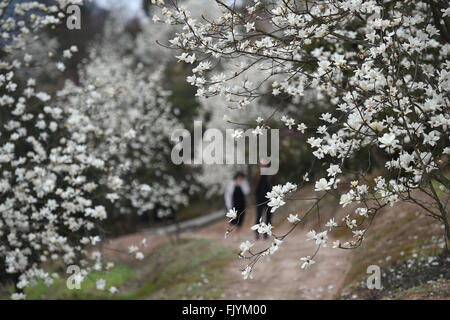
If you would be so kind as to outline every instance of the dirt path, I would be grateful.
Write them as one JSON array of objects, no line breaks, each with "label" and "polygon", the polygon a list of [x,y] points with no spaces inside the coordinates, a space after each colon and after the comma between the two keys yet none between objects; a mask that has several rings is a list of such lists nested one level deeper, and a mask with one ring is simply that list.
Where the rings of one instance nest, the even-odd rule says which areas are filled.
[{"label": "dirt path", "polygon": [[[315,259],[316,263],[307,270],[300,269],[300,258],[315,253],[316,245],[311,241],[306,241],[306,234],[317,221],[312,219],[303,226],[298,228],[287,238],[276,253],[259,261],[253,272],[253,279],[243,280],[240,272],[246,265],[245,261],[238,258],[227,266],[224,272],[229,286],[221,298],[226,299],[334,299],[343,283],[346,273],[350,265],[351,251],[328,248],[322,248]],[[223,245],[236,250],[242,241],[248,240],[255,242],[255,233],[249,229],[255,222],[256,211],[251,208],[246,214],[243,226],[238,234],[232,233],[226,240],[224,236],[227,228],[227,219],[223,220],[196,231],[180,234],[184,238],[200,238],[218,241]],[[278,210],[274,215],[275,234],[283,234],[291,226],[285,218],[290,213],[303,211],[309,205],[302,202],[303,208],[294,202]],[[108,244],[112,247],[124,251],[131,245],[137,243],[144,237],[140,233],[115,239]],[[157,246],[169,240],[166,236],[148,235],[147,238],[149,245],[144,251],[146,255]],[[320,214],[324,222],[329,215],[338,216],[343,212],[337,206],[331,204],[320,209]],[[266,248],[271,241],[260,240],[255,243],[254,250]],[[121,257],[116,256],[113,260],[117,261]]]},{"label": "dirt path", "polygon": [[[306,234],[309,230],[307,226],[298,229],[287,238],[277,252],[261,261],[257,264],[253,272],[253,279],[243,280],[240,271],[247,264],[242,259],[238,259],[230,264],[225,272],[230,285],[222,297],[226,299],[333,299],[341,286],[350,263],[350,252],[328,248],[322,248],[315,259],[316,263],[307,270],[301,270],[299,258],[313,254],[316,248],[314,243],[306,240]],[[185,234],[184,237],[196,237],[222,241],[222,245],[237,249],[240,243],[246,240],[255,241],[255,233],[249,229],[255,222],[255,211],[251,210],[246,214],[244,226],[239,234],[231,234],[228,239],[223,238],[227,226],[225,220],[191,234]],[[283,234],[289,226],[288,222],[283,221],[285,215],[280,209],[278,221],[274,224],[282,223],[276,229],[277,234]],[[258,240],[255,245],[255,252],[258,248],[262,249],[270,245],[270,241]]]}]

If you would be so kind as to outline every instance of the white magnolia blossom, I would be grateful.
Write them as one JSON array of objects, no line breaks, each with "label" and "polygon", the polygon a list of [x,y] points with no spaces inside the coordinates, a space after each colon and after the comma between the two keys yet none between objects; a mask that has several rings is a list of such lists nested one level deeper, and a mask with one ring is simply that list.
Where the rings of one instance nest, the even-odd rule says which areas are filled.
[{"label": "white magnolia blossom", "polygon": [[238,215],[238,214],[235,208],[231,208],[226,214],[226,217],[230,219],[230,223],[233,220],[237,219]]},{"label": "white magnolia blossom", "polygon": [[240,247],[241,253],[240,251],[240,255],[243,255],[252,248],[254,244],[253,244],[249,241],[248,240],[246,241],[241,243]]}]

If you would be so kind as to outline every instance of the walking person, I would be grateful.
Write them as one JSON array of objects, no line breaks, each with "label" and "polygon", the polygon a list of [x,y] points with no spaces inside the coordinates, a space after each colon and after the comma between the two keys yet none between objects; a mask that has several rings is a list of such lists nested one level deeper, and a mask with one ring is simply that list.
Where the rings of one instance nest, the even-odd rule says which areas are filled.
[{"label": "walking person", "polygon": [[245,179],[245,175],[241,172],[237,172],[232,181],[229,182],[226,188],[225,195],[225,203],[228,211],[233,208],[237,211],[237,218],[230,221],[230,225],[231,224],[236,226],[236,233],[239,234],[242,225],[244,221],[245,213],[247,206],[246,196],[250,193],[250,188],[249,183]]},{"label": "walking person", "polygon": [[[269,165],[265,159],[261,159],[259,162],[259,171],[255,180],[256,190],[255,195],[256,205],[257,207],[256,224],[259,224],[261,219],[262,219],[265,213],[266,217],[265,222],[267,224],[271,223],[272,214],[271,214],[267,204],[268,199],[266,197],[267,193],[270,192],[274,184],[274,176],[269,176],[261,174],[261,168],[265,168]],[[258,241],[260,234],[256,230],[256,238]],[[264,239],[268,239],[268,235],[264,234]]]}]

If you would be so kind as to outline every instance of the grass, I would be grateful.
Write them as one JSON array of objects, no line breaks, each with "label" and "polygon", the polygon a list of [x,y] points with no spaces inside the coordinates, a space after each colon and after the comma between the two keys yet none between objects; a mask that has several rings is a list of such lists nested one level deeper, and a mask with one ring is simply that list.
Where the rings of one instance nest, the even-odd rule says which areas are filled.
[{"label": "grass", "polygon": [[[223,269],[237,254],[233,250],[225,248],[216,242],[202,239],[185,239],[175,244],[165,244],[157,248],[143,261],[126,264],[118,265],[106,272],[93,272],[81,283],[81,289],[68,290],[66,286],[66,278],[56,278],[53,284],[48,287],[41,280],[34,286],[26,289],[27,299],[123,299],[219,299],[226,287]],[[105,292],[96,289],[95,282],[101,278],[105,279],[107,284]],[[119,292],[113,295],[107,291],[112,286],[118,287]],[[12,292],[11,285],[6,291]],[[9,299],[8,295],[2,298]]]},{"label": "grass", "polygon": [[149,257],[149,265],[147,269],[150,271],[143,279],[138,288],[126,296],[127,299],[140,299],[144,298],[153,299],[216,299],[220,297],[225,286],[224,282],[223,267],[227,264],[235,257],[236,253],[232,250],[222,247],[211,241],[203,240],[182,240],[181,244],[174,246],[168,245],[161,248],[153,254],[154,258]]},{"label": "grass", "polygon": [[86,299],[109,299],[114,298],[107,290],[101,291],[96,289],[96,281],[101,278],[105,280],[107,284],[107,289],[112,286],[120,287],[135,277],[136,275],[133,269],[127,266],[117,266],[111,269],[107,273],[95,272],[91,273],[82,283],[80,289],[71,290],[67,289],[65,278],[57,278],[49,288],[40,280],[37,285],[26,289],[25,292],[27,296],[27,299],[33,300],[52,299],[71,300]]},{"label": "grass", "polygon": [[439,280],[432,283],[425,284],[418,286],[416,286],[406,290],[398,290],[393,298],[396,300],[407,300],[405,299],[411,300],[422,299],[420,300],[427,299],[447,299],[450,291],[450,281]]}]

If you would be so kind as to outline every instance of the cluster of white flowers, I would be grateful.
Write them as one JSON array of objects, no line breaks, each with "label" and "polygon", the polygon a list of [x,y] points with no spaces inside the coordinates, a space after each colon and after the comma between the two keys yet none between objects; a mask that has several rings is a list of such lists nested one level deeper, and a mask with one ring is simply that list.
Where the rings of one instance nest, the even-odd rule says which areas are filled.
[{"label": "cluster of white flowers", "polygon": [[[35,74],[39,76],[39,70],[32,73],[23,73],[24,68],[31,67],[32,57],[27,50],[30,41],[38,39],[42,28],[46,26],[58,24],[64,16],[63,9],[70,3],[81,4],[83,1],[56,1],[52,7],[35,1],[25,2],[2,1],[0,12],[0,21],[2,49],[5,59],[0,60],[0,116],[1,120],[0,137],[0,258],[1,272],[11,276],[16,282],[16,289],[20,291],[40,279],[50,286],[55,276],[42,271],[41,266],[48,261],[61,260],[66,264],[78,264],[84,267],[88,267],[86,246],[97,244],[102,238],[97,226],[108,217],[100,197],[94,198],[98,186],[94,178],[107,175],[105,162],[89,153],[85,139],[76,130],[69,132],[66,128],[67,113],[62,108],[55,105],[51,95],[41,90],[35,78],[23,78],[24,75]],[[22,60],[10,56],[17,50],[21,50],[25,53]],[[26,296],[21,292],[12,295],[12,299],[22,299]],[[73,47],[67,50],[75,53],[77,48]]]},{"label": "cluster of white flowers", "polygon": [[[78,84],[69,81],[63,89],[57,92],[61,103],[70,115],[68,129],[77,131],[83,127],[83,134],[90,142],[88,147],[91,153],[111,165],[116,176],[121,178],[111,181],[99,181],[101,185],[116,185],[119,191],[106,195],[110,200],[115,202],[118,211],[125,213],[136,213],[140,215],[154,211],[161,217],[167,216],[181,206],[187,204],[190,185],[184,180],[175,177],[170,162],[171,146],[170,137],[173,130],[182,127],[175,115],[176,109],[172,107],[168,101],[169,91],[162,89],[163,69],[164,65],[142,63],[137,56],[129,53],[134,47],[134,42],[123,30],[124,26],[115,20],[107,21],[102,43],[91,51],[91,59],[80,71],[80,79]],[[120,198],[126,201],[114,201]]]},{"label": "cluster of white flowers", "polygon": [[[181,46],[180,39],[176,36],[183,28],[175,28],[170,25],[158,23],[162,20],[158,14],[154,14],[151,22],[142,24],[142,31],[136,36],[135,52],[143,62],[165,64],[184,61],[190,65],[196,61],[196,55],[182,52],[174,58],[167,53],[167,49],[162,46],[155,45],[155,42],[172,46]],[[227,100],[219,96],[203,95],[201,89],[196,96],[199,107],[198,119],[207,119],[204,124],[206,129],[212,128],[224,131],[228,129],[230,124],[239,126],[256,124],[255,119],[261,114],[269,116],[272,112],[271,108],[259,102],[246,104],[246,112],[244,113]],[[246,172],[246,165],[236,164],[225,165],[215,164],[203,164],[194,179],[206,188],[206,197],[223,193],[227,184],[233,175],[237,171]],[[187,82],[193,85],[203,82],[203,75],[214,67],[223,69],[234,69],[237,64],[245,65],[251,62],[245,57],[237,61],[216,61],[213,67],[209,60],[200,61],[192,70],[192,75],[187,76]],[[205,7],[205,2],[196,0],[184,0],[182,6],[189,9],[195,19],[202,19]],[[243,150],[235,149],[235,153],[223,152],[223,163],[235,163],[235,156],[238,160],[242,155]],[[208,17],[220,18],[221,11],[217,6],[208,6]],[[245,81],[245,76],[229,79],[229,87],[237,87]],[[237,128],[231,137],[239,139],[244,137],[244,131]],[[225,145],[225,150],[231,150],[234,146],[234,142],[226,138]],[[255,135],[263,135],[263,126],[258,124],[253,133]],[[217,92],[224,90],[219,83],[211,89]],[[219,74],[217,79],[222,79],[225,74]],[[152,12],[156,13],[157,9],[153,7]],[[261,82],[265,74],[261,74]],[[168,13],[167,8],[162,11]],[[163,4],[158,1],[154,3]]]},{"label": "cluster of white flowers", "polygon": [[[448,58],[450,52],[448,20],[449,11],[448,3],[413,1],[406,2],[349,0],[339,1],[312,1],[276,0],[268,3],[255,0],[244,6],[218,0],[214,3],[221,12],[220,16],[197,18],[183,4],[175,8],[157,1],[162,8],[160,16],[154,19],[183,27],[167,45],[184,52],[176,58],[193,66],[193,74],[187,81],[197,87],[198,97],[219,97],[232,108],[246,112],[249,104],[270,95],[301,106],[308,102],[328,106],[328,111],[319,116],[323,124],[315,129],[292,116],[282,115],[281,122],[290,129],[295,128],[309,136],[308,140],[315,158],[329,164],[327,173],[315,182],[316,192],[341,192],[339,176],[345,177],[346,162],[363,153],[369,153],[381,163],[382,175],[371,181],[362,172],[349,186],[349,190],[340,197],[340,205],[363,204],[365,211],[360,210],[351,215],[373,218],[379,209],[405,200],[414,203],[445,225],[447,241],[450,241],[450,227],[447,207],[438,194],[434,183],[439,184],[440,192],[449,193],[450,183],[444,169],[448,168],[450,119],[449,109],[450,65]],[[284,204],[283,199],[272,195],[270,204],[273,210]],[[359,245],[366,230],[354,232],[356,240],[349,242],[350,246]],[[302,259],[304,269],[313,263],[312,256]],[[354,218],[349,215],[345,225],[355,227]],[[228,68],[214,68],[219,62]],[[242,275],[249,277],[251,266]],[[277,105],[274,112],[280,111]],[[264,125],[263,119],[258,125]]]},{"label": "cluster of white flowers", "polygon": [[266,196],[269,200],[270,201],[266,204],[271,208],[271,213],[275,212],[278,208],[282,206],[286,203],[284,199],[286,195],[297,190],[297,185],[296,185],[289,182],[284,185],[277,185],[273,187],[271,192],[268,192]]},{"label": "cluster of white flowers", "polygon": [[[246,106],[246,112],[244,113],[227,100],[218,95],[216,96],[204,96],[200,90],[196,96],[200,107],[200,112],[199,116],[209,120],[205,123],[206,129],[212,128],[221,130],[225,133],[226,128],[228,130],[230,125],[236,126],[249,125],[253,126],[258,115],[268,115],[273,111],[263,103],[251,103]],[[223,193],[227,184],[235,172],[246,172],[247,169],[245,165],[235,164],[231,165],[207,164],[202,166],[201,171],[196,177],[197,181],[208,189],[206,196]],[[235,149],[235,145],[233,140],[238,140],[244,137],[244,131],[238,128],[230,135],[234,139],[224,139],[226,153],[223,153],[223,163],[235,163],[235,157],[239,159],[244,151],[240,149]],[[197,82],[202,82],[202,75],[213,67],[210,61],[206,60],[200,62],[192,71],[193,75],[187,77],[187,82],[193,85]],[[204,2],[195,0],[188,0],[183,2],[183,6],[190,9],[196,19],[200,19],[204,13]],[[215,66],[225,70],[234,68],[236,64],[244,63],[248,60],[244,57],[240,61],[216,61]],[[173,38],[176,30],[170,29],[173,32],[165,34],[171,38],[165,39],[158,34],[159,42],[168,43],[172,45],[177,45],[178,37]],[[216,6],[209,6],[208,11],[209,17],[220,17],[221,11]],[[229,80],[228,85],[232,87],[240,85],[245,79],[239,76]],[[186,53],[182,53],[176,57],[178,61],[186,61],[191,62],[195,55],[187,57]],[[255,135],[262,135],[262,127],[258,126],[253,133]],[[223,90],[218,81],[218,85],[210,89],[216,92]],[[220,79],[225,75],[222,73],[216,76]],[[234,153],[228,151],[234,148]]]},{"label": "cluster of white flowers", "polygon": [[[39,279],[49,286],[58,275],[45,272],[43,266],[51,261],[60,261],[67,265],[75,264],[81,267],[80,282],[93,270],[109,270],[114,264],[103,262],[101,251],[95,249],[104,239],[104,231],[100,226],[110,216],[106,209],[121,195],[125,184],[120,174],[120,159],[115,161],[92,149],[93,143],[89,130],[97,131],[108,128],[94,126],[99,119],[85,110],[89,103],[80,99],[72,104],[64,103],[62,96],[56,98],[52,92],[46,92],[40,80],[56,71],[45,65],[58,58],[54,51],[56,44],[51,32],[44,33],[42,28],[64,22],[66,7],[71,4],[82,5],[82,0],[57,0],[51,5],[35,1],[0,1],[0,34],[2,45],[0,63],[0,265],[1,280],[14,279],[17,292],[12,294],[11,299],[25,299],[24,288],[37,284]],[[141,105],[150,97],[154,97],[150,104],[166,103],[165,94],[153,96],[155,81],[150,79],[148,86],[140,85],[137,90],[151,90],[148,96],[142,95]],[[71,46],[62,52],[56,67],[61,71],[65,70],[64,60],[69,59],[78,52],[77,46]],[[132,141],[136,136],[130,126],[126,138]],[[153,117],[152,123],[160,133],[162,126]],[[171,201],[177,203],[184,202],[176,193]],[[143,253],[135,252],[136,259],[143,260]],[[93,88],[87,87],[87,94],[95,95]],[[148,192],[150,187],[140,186],[141,192]],[[103,289],[105,285],[101,280],[96,286]],[[117,288],[111,286],[110,293],[117,293]],[[143,83],[147,79],[137,78]],[[109,132],[102,136],[106,140]]]}]

